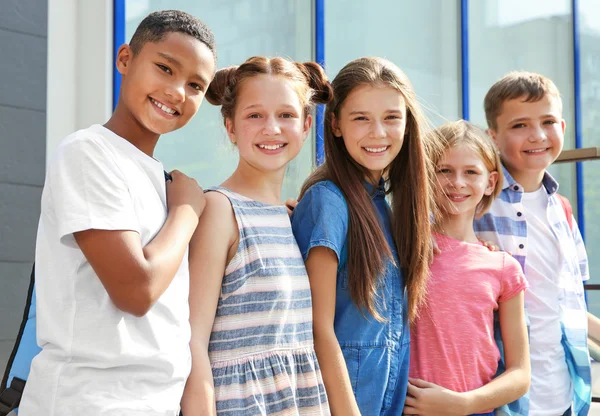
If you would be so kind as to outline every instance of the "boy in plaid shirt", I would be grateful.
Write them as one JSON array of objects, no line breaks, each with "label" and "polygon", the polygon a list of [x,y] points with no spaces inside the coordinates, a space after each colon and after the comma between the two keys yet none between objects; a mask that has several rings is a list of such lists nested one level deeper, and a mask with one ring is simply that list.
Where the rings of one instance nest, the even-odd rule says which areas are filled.
[{"label": "boy in plaid shirt", "polygon": [[499,414],[541,416],[588,415],[591,398],[591,372],[587,344],[588,315],[585,302],[583,282],[589,278],[587,257],[582,238],[567,201],[557,193],[558,184],[546,170],[560,154],[564,140],[565,122],[562,116],[562,103],[558,89],[552,81],[542,75],[526,72],[515,72],[507,75],[495,83],[486,94],[484,105],[489,131],[496,144],[504,166],[504,183],[502,192],[494,202],[489,212],[475,222],[475,229],[481,239],[495,242],[503,250],[511,252],[521,265],[529,285],[525,295],[525,306],[530,325],[531,385],[529,395],[499,410]]}]

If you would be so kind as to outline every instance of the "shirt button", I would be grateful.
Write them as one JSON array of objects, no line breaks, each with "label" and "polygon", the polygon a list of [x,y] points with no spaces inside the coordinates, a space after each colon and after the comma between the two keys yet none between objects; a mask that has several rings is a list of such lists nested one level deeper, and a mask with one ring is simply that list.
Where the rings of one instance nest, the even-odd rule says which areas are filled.
[{"label": "shirt button", "polygon": [[523,244],[519,244],[519,248],[522,249],[524,248],[524,245]]},{"label": "shirt button", "polygon": [[520,217],[522,216],[522,213],[521,212],[517,212],[517,216]]},{"label": "shirt button", "polygon": [[519,190],[519,187],[518,186],[514,186],[514,190],[517,191]]}]

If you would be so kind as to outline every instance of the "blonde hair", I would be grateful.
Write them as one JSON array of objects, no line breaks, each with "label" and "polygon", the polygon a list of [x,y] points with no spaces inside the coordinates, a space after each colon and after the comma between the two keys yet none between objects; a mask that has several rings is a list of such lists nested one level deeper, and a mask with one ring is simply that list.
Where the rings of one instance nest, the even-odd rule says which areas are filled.
[{"label": "blonde hair", "polygon": [[559,102],[560,110],[562,113],[562,102],[559,91],[553,81],[546,77],[537,73],[521,71],[516,71],[508,74],[493,84],[487,93],[484,100],[484,107],[487,123],[490,129],[496,130],[497,126],[497,119],[502,112],[503,105],[505,101],[521,98],[526,102],[536,102],[548,95],[557,98]]},{"label": "blonde hair", "polygon": [[[432,140],[438,141],[441,147],[445,151],[452,147],[459,146],[466,146],[475,152],[479,155],[486,169],[490,172],[498,172],[498,178],[492,195],[484,195],[482,199],[477,206],[476,213],[476,217],[482,216],[491,206],[494,200],[501,193],[503,182],[503,175],[501,162],[495,146],[490,136],[482,129],[464,120],[458,120],[458,121],[447,123],[441,126],[432,132]],[[436,152],[430,155],[433,165],[437,166],[444,153],[440,153]]]}]

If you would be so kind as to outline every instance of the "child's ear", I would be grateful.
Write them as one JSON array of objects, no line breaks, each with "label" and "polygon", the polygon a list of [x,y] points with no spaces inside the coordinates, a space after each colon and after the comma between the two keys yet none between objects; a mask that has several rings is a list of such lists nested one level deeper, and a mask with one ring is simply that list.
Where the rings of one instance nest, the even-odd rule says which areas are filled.
[{"label": "child's ear", "polygon": [[126,75],[128,71],[131,60],[133,57],[133,52],[130,46],[126,44],[122,44],[118,50],[117,54],[116,65],[117,69],[121,75]]},{"label": "child's ear", "polygon": [[236,134],[235,133],[233,121],[231,118],[227,117],[225,120],[225,125],[226,129],[229,139],[233,144],[237,144]]},{"label": "child's ear", "polygon": [[497,171],[496,171],[489,173],[488,182],[484,194],[488,196],[493,194],[498,180],[499,175]]},{"label": "child's ear", "polygon": [[331,118],[331,126],[333,134],[336,137],[342,137],[342,133],[339,127],[339,121],[336,117],[334,113],[332,113]]},{"label": "child's ear", "polygon": [[497,132],[496,130],[492,128],[488,128],[486,131],[486,132],[492,139],[496,147],[497,153],[499,150],[499,145],[498,141]]},{"label": "child's ear", "polygon": [[312,127],[313,118],[311,114],[308,114],[305,119],[304,124],[303,130],[304,136],[304,141],[307,138],[310,131],[311,125]]},{"label": "child's ear", "polygon": [[566,123],[564,119],[561,119],[561,126],[563,135],[564,135],[566,127]]}]

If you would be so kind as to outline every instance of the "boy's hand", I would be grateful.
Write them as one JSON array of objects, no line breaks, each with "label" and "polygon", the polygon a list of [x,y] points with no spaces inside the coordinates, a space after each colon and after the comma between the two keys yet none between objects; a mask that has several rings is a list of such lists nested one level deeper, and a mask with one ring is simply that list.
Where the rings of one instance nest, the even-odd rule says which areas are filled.
[{"label": "boy's hand", "polygon": [[[482,244],[491,251],[501,251],[499,247],[494,242],[490,241],[485,241],[478,237],[477,237],[480,243]],[[506,251],[507,254],[511,256],[513,255],[512,252],[508,251]]]},{"label": "boy's hand", "polygon": [[481,243],[491,251],[500,251],[499,247],[492,242],[490,241],[485,241],[478,237],[477,238],[479,241]]},{"label": "boy's hand", "polygon": [[194,211],[199,218],[202,213],[206,203],[203,191],[195,179],[189,177],[178,170],[175,170],[170,173],[172,180],[166,182],[167,206],[169,211],[174,210],[176,207],[189,205]]}]

